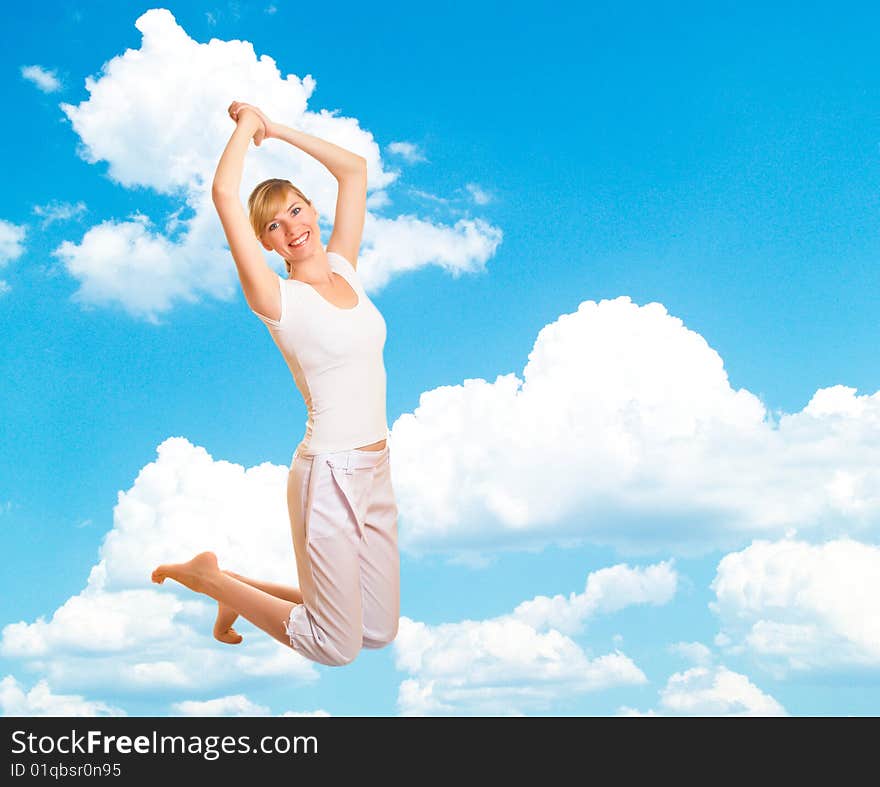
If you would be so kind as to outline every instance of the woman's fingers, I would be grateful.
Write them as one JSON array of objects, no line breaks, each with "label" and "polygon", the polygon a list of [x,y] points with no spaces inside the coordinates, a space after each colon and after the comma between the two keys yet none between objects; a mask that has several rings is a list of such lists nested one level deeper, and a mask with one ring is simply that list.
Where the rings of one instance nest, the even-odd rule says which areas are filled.
[{"label": "woman's fingers", "polygon": [[255,106],[242,102],[235,101],[230,104],[228,111],[231,118],[237,123],[242,111],[247,109],[253,112],[259,120],[260,124],[254,134],[253,139],[256,146],[260,146],[263,140],[269,136],[269,122],[265,115]]},{"label": "woman's fingers", "polygon": [[267,116],[262,111],[258,110],[258,114],[260,117],[263,124],[264,131],[264,135],[269,138],[270,132],[271,122]]},{"label": "woman's fingers", "polygon": [[228,109],[228,113],[233,120],[238,121],[240,114],[243,109],[249,106],[240,102],[233,102]]},{"label": "woman's fingers", "polygon": [[253,134],[253,141],[256,146],[260,146],[263,140],[268,137],[268,129],[265,121],[260,111],[251,105],[240,102],[234,102],[229,108],[229,113],[233,120],[238,123],[243,111],[248,110],[254,114],[258,121],[258,124]]}]

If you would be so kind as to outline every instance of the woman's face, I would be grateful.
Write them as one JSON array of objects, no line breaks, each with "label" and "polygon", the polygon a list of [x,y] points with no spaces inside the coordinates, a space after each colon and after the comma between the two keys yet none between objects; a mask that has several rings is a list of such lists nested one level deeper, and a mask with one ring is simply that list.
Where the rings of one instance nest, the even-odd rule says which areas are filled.
[{"label": "woman's face", "polygon": [[[311,257],[320,241],[320,230],[318,226],[318,215],[314,208],[293,192],[289,192],[282,209],[264,226],[261,240],[266,250],[273,250],[293,264],[300,260]],[[297,245],[293,245],[297,240],[301,242]]]}]

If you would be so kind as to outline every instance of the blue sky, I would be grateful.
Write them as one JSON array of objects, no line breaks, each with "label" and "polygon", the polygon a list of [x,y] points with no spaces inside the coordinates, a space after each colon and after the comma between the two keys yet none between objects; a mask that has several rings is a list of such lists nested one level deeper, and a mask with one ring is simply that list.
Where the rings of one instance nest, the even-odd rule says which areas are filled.
[{"label": "blue sky", "polygon": [[[333,13],[286,3],[48,4],[18,9],[8,22],[3,166],[13,187],[0,196],[0,284],[3,439],[0,454],[0,522],[9,569],[0,580],[0,709],[5,714],[655,715],[873,715],[879,700],[880,375],[875,362],[880,146],[876,8],[742,3],[727,7],[572,4],[335,5]],[[151,566],[210,547],[233,570],[296,583],[284,495],[287,464],[304,428],[305,408],[265,327],[248,311],[206,189],[233,125],[224,112],[232,99],[256,103],[280,122],[329,137],[368,158],[371,197],[358,270],[387,323],[388,414],[401,515],[402,621],[397,641],[340,669],[311,664],[241,621],[244,644],[233,649],[210,638],[213,605],[179,587],[150,585]],[[249,153],[242,196],[263,177],[290,177],[330,216],[335,194],[330,174],[291,146],[273,140]]]}]

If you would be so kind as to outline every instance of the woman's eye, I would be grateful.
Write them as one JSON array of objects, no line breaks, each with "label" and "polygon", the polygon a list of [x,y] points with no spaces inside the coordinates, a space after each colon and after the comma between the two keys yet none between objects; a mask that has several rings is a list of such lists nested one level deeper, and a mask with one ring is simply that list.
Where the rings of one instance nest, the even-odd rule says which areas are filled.
[{"label": "woman's eye", "polygon": [[[297,211],[298,212],[302,210],[302,208],[297,206],[291,210],[292,215],[297,215]],[[276,225],[278,224],[274,223],[269,226],[269,231],[272,231]]]}]

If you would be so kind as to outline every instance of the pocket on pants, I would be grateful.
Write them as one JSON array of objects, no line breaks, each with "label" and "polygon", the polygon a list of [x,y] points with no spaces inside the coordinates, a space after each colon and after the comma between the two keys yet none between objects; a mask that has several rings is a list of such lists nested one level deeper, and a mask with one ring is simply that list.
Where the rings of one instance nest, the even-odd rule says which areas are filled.
[{"label": "pocket on pants", "polygon": [[[372,491],[375,472],[375,467],[353,467],[346,469],[344,460],[326,459],[326,465],[329,469],[330,481],[334,486],[338,501],[342,504],[341,521],[332,525],[327,535],[338,534],[338,527],[349,527],[354,524],[358,537],[362,536],[364,519],[368,508]],[[312,532],[314,538],[322,535],[316,527]]]}]

